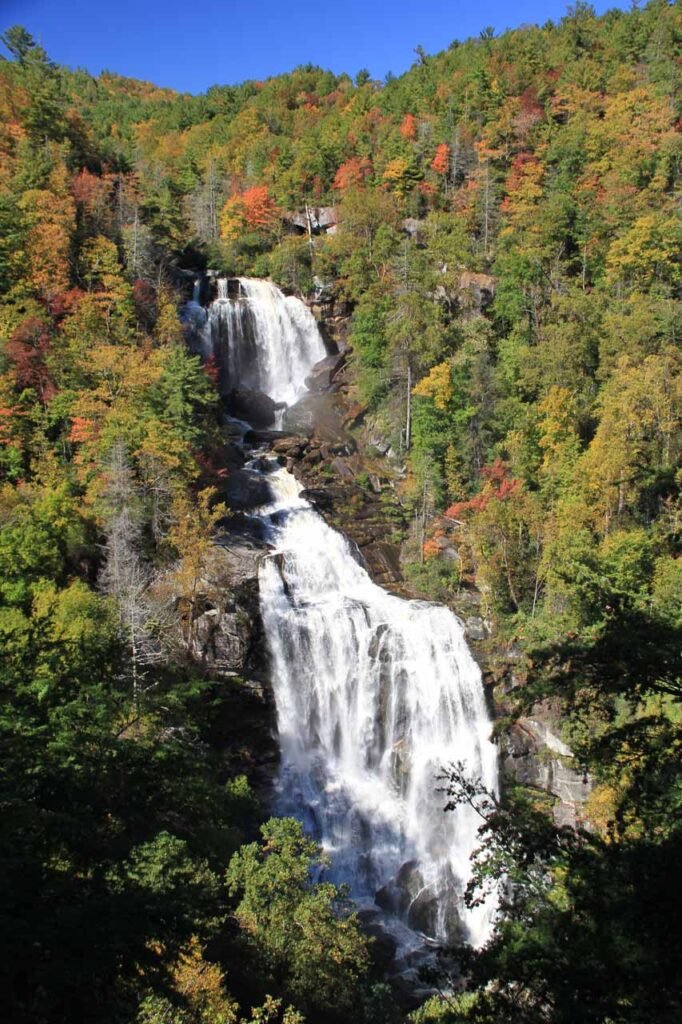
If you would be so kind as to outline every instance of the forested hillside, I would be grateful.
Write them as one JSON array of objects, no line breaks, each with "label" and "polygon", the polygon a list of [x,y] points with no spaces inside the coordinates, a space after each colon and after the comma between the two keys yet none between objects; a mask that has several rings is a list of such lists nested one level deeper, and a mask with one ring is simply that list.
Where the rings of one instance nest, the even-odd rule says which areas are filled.
[{"label": "forested hillside", "polygon": [[451,773],[451,800],[473,800],[484,819],[481,883],[507,876],[506,916],[487,949],[459,954],[467,992],[428,1001],[411,1019],[421,1022],[676,1022],[682,1013],[679,914],[682,580],[680,553],[682,6],[654,1],[600,17],[580,2],[559,22],[458,42],[383,83],[302,67],[280,77],[183,96],[143,82],[58,68],[23,28],[4,32],[8,59],[0,61],[0,677],[2,1008],[8,1021],[235,1024],[239,1021],[400,1021],[405,1015],[382,980],[378,958],[341,892],[310,879],[321,852],[291,820],[268,822],[247,782],[221,757],[220,710],[225,697],[194,660],[193,607],[223,505],[223,435],[213,367],[188,352],[178,311],[184,270],[269,277],[288,292],[324,298],[351,313],[352,379],[358,401],[405,471],[400,499],[417,526],[407,543],[414,585],[442,601],[476,584],[492,629],[523,652],[524,684],[505,696],[501,713],[509,717],[548,699],[561,710],[565,738],[594,782],[586,831],[557,828],[535,799],[509,786],[500,804]]}]

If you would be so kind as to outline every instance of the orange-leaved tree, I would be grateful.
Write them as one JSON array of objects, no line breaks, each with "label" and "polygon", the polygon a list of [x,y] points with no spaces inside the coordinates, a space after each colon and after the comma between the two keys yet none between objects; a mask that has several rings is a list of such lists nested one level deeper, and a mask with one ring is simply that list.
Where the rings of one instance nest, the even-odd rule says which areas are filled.
[{"label": "orange-leaved tree", "polygon": [[442,143],[437,146],[435,154],[431,163],[431,168],[440,175],[446,175],[448,171],[450,162],[450,147],[447,143]]},{"label": "orange-leaved tree", "polygon": [[403,119],[399,129],[401,136],[408,141],[412,141],[416,139],[417,133],[417,121],[413,114],[407,113]]},{"label": "orange-leaved tree", "polygon": [[340,165],[336,172],[333,184],[334,189],[338,191],[343,191],[361,186],[372,172],[372,165],[368,158],[364,157],[352,157]]},{"label": "orange-leaved tree", "polygon": [[236,241],[245,231],[260,232],[267,234],[274,233],[280,221],[280,212],[266,185],[252,187],[229,198],[223,207],[220,218],[220,233],[223,240],[229,242]]}]

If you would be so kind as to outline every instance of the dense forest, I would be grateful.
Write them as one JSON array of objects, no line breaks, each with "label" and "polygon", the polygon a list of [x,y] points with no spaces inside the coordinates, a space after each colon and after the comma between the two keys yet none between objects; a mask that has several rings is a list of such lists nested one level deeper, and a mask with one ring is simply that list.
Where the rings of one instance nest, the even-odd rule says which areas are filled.
[{"label": "dense forest", "polygon": [[[343,891],[316,879],[322,851],[294,820],[268,818],[244,775],[221,756],[221,713],[228,695],[193,660],[192,607],[217,525],[224,515],[221,413],[212,367],[187,350],[179,313],[183,272],[205,270],[270,278],[287,292],[331,300],[349,310],[353,386],[369,417],[405,468],[399,499],[416,525],[406,542],[413,585],[441,602],[475,582],[497,637],[515,642],[524,660],[524,684],[506,695],[499,723],[548,699],[561,709],[564,737],[594,782],[583,830],[557,826],[534,796],[509,784],[500,801],[465,779],[457,765],[446,769],[447,800],[473,802],[483,821],[470,900],[503,878],[503,914],[486,948],[457,950],[458,978],[435,977],[441,991],[408,1017],[414,1024],[677,1023],[682,1013],[680,941],[682,563],[680,559],[682,255],[682,5],[654,0],[600,17],[580,2],[561,21],[495,35],[491,28],[432,57],[418,47],[411,70],[382,82],[302,66],[286,75],[189,96],[104,72],[98,77],[56,66],[24,28],[7,29],[0,69],[0,838],[1,981],[5,1020],[38,1024],[83,1020],[148,1024],[399,1022],[408,1015],[383,978],[377,953]],[[446,540],[459,551],[456,562],[438,556]]]}]

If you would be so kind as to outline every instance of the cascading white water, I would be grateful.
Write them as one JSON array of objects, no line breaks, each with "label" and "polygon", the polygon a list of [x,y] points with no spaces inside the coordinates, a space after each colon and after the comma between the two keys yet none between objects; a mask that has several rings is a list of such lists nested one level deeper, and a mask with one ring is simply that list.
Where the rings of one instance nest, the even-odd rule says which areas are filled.
[{"label": "cascading white water", "polygon": [[208,321],[202,335],[202,354],[215,357],[219,369],[221,391],[225,393],[236,387],[265,392],[278,403],[293,404],[306,393],[304,380],[311,367],[327,354],[315,320],[305,305],[296,297],[286,297],[272,282],[243,278],[238,278],[238,294],[230,298],[227,279],[218,279],[218,298],[210,307]]},{"label": "cascading white water", "polygon": [[[497,788],[497,759],[479,671],[467,647],[461,624],[448,609],[431,603],[398,599],[374,584],[343,536],[331,529],[302,496],[298,481],[272,458],[265,470],[259,457],[250,470],[265,474],[272,502],[253,512],[267,528],[274,550],[260,564],[260,603],[271,661],[281,754],[278,812],[299,817],[320,838],[331,859],[329,875],[336,882],[348,884],[354,898],[407,923],[414,930],[442,940],[463,934],[475,946],[486,940],[495,908],[492,902],[469,911],[462,902],[480,820],[469,806],[444,814],[435,776],[451,760],[465,761],[473,778],[479,776],[491,792]],[[218,298],[209,311],[208,336],[214,353],[219,343],[229,386],[265,391],[275,400],[291,403],[305,394],[304,377],[325,352],[315,321],[302,302],[286,298],[269,282],[240,279],[240,299],[228,299],[227,281],[219,281]]]},{"label": "cascading white water", "polygon": [[477,946],[487,937],[494,908],[490,903],[470,911],[463,907],[462,894],[470,875],[470,859],[480,819],[468,805],[444,814],[435,777],[452,759],[462,760],[494,792],[497,782],[497,759],[478,669],[466,645],[461,624],[447,608],[422,601],[398,599],[379,588],[356,560],[346,539],[331,529],[301,496],[293,476],[281,468],[268,475],[274,502],[260,514],[275,513],[275,554],[263,560],[260,575],[261,609],[272,660],[281,753],[280,812],[299,816],[322,840],[331,858],[330,878],[348,884],[354,897],[402,915],[409,924],[434,938],[446,939],[462,933]]}]

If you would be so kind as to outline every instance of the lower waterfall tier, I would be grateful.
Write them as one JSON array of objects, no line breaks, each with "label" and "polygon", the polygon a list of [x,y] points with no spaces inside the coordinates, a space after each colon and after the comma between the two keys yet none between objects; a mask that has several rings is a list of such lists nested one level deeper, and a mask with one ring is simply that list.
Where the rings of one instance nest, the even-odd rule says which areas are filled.
[{"label": "lower waterfall tier", "polygon": [[330,878],[348,885],[354,898],[401,918],[412,928],[440,941],[460,937],[480,946],[489,933],[494,907],[491,903],[469,911],[462,900],[480,820],[469,806],[445,814],[436,776],[449,761],[460,760],[494,792],[497,784],[497,759],[479,671],[465,643],[461,625],[448,609],[430,603],[396,598],[374,584],[348,544],[299,495],[299,487],[292,475],[279,467],[267,475],[273,502],[258,512],[269,523],[276,552],[264,560],[260,572],[260,602],[272,665],[282,763],[278,812],[299,817],[319,837],[330,856]]}]

